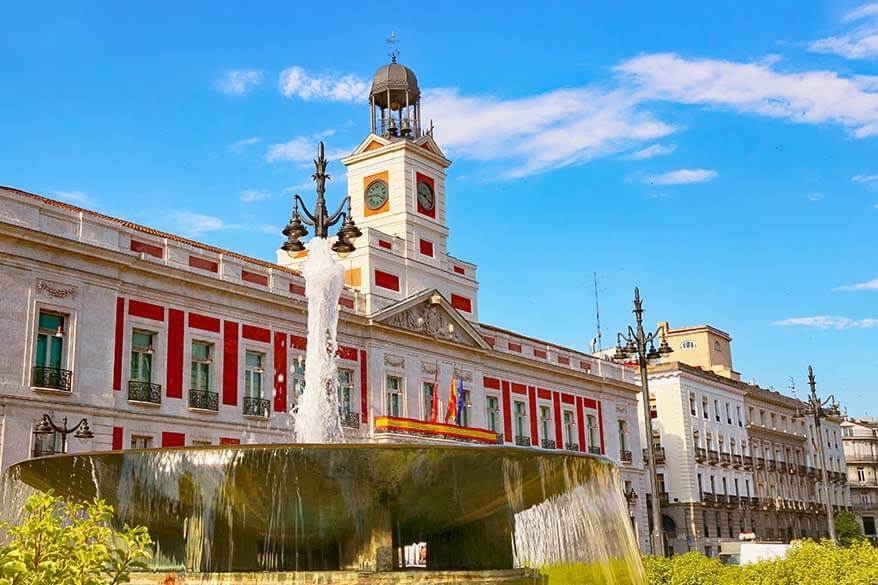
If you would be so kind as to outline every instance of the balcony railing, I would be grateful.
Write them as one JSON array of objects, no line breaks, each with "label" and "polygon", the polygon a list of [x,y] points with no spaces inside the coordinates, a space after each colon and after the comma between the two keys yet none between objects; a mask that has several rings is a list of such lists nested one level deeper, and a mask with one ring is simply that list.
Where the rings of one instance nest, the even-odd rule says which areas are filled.
[{"label": "balcony railing", "polygon": [[527,447],[531,446],[531,442],[530,437],[521,435],[515,435],[515,444],[518,446],[522,446]]},{"label": "balcony railing", "polygon": [[719,462],[719,453],[715,450],[708,450],[708,462],[714,464]]},{"label": "balcony railing", "polygon": [[760,499],[757,497],[750,497],[749,500],[749,505],[751,509],[758,509],[760,506]]},{"label": "balcony railing", "polygon": [[588,448],[588,452],[591,454],[599,455],[601,454],[601,450],[599,446],[593,445],[589,445]]},{"label": "balcony railing", "polygon": [[878,502],[853,502],[852,507],[853,511],[865,512],[878,511]]},{"label": "balcony railing", "polygon": [[701,462],[705,461],[706,457],[706,448],[696,447],[695,452],[695,457],[696,461]]},{"label": "balcony railing", "polygon": [[711,504],[716,502],[716,498],[714,494],[713,493],[703,492],[701,495],[701,500],[702,502],[707,504]]},{"label": "balcony railing", "polygon": [[565,445],[565,449],[569,451],[579,451],[579,445],[575,443],[566,443]]},{"label": "balcony railing", "polygon": [[776,464],[775,460],[767,460],[766,463],[766,469],[769,471],[775,471],[776,469]]},{"label": "balcony railing", "polygon": [[746,470],[751,470],[753,466],[753,458],[754,457],[745,455],[744,457],[743,455],[743,465]]},{"label": "balcony railing", "polygon": [[554,449],[556,448],[556,444],[555,440],[547,439],[542,439],[540,444],[542,448],[547,449]]},{"label": "balcony railing", "polygon": [[67,392],[71,392],[72,371],[59,368],[38,366],[34,366],[32,374],[31,386],[37,388],[45,388]]},{"label": "balcony railing", "polygon": [[720,455],[720,461],[722,465],[729,465],[731,462],[731,456],[729,453],[721,452]]},{"label": "balcony railing", "polygon": [[729,498],[729,503],[733,506],[738,506],[740,501],[740,497],[735,495],[731,495],[727,498]]},{"label": "balcony railing", "polygon": [[630,450],[620,450],[620,459],[622,462],[626,462],[628,463],[632,462],[632,454]]},{"label": "balcony railing", "polygon": [[342,426],[347,428],[358,429],[360,428],[360,416],[358,412],[353,412],[345,410],[340,410],[340,417]]},{"label": "balcony railing", "polygon": [[128,400],[132,402],[137,402],[153,404],[157,405],[161,404],[161,385],[152,383],[147,381],[142,381],[130,380],[128,384]]},{"label": "balcony railing", "polygon": [[732,457],[732,465],[737,468],[741,467],[743,463],[743,459],[741,455],[737,454],[732,454],[731,459]]},{"label": "balcony railing", "polygon": [[[661,464],[665,462],[665,452],[664,448],[658,445],[654,445],[654,459],[656,464]],[[648,461],[648,450],[643,448],[643,456],[644,462]]]},{"label": "balcony railing", "polygon": [[218,412],[219,401],[219,397],[218,393],[207,390],[202,390],[190,389],[189,394],[189,408],[194,409]]},{"label": "balcony railing", "polygon": [[757,470],[760,469],[764,469],[765,465],[765,459],[762,457],[756,457],[755,460],[755,467]]},{"label": "balcony railing", "polygon": [[268,418],[270,411],[270,400],[259,397],[243,397],[243,414],[247,416],[264,418]]}]

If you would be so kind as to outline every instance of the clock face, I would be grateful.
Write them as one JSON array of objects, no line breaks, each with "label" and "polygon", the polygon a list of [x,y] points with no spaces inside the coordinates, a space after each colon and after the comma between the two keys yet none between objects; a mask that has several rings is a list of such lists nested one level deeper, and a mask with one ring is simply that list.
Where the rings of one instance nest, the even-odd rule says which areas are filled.
[{"label": "clock face", "polygon": [[372,210],[376,210],[382,207],[388,200],[388,188],[387,183],[382,180],[375,180],[368,185],[365,192],[365,198],[368,209]]},{"label": "clock face", "polygon": [[418,182],[417,189],[417,196],[420,206],[427,211],[432,211],[435,204],[435,198],[433,189],[427,181],[423,180]]}]

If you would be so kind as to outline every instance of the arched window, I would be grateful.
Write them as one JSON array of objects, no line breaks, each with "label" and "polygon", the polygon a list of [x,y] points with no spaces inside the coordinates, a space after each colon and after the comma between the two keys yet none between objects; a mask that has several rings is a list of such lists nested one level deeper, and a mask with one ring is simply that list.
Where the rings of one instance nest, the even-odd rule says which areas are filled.
[{"label": "arched window", "polygon": [[721,348],[720,342],[717,340],[715,340],[714,343],[714,350],[720,352],[722,351]]},{"label": "arched window", "polygon": [[695,342],[691,340],[685,340],[681,343],[680,347],[682,350],[691,349],[695,348],[696,346]]}]

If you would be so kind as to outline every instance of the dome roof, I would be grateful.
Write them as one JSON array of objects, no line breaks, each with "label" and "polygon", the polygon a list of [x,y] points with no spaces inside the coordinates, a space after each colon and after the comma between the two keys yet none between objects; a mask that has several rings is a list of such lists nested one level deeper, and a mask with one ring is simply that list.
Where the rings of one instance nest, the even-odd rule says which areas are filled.
[{"label": "dome roof", "polygon": [[409,103],[413,103],[419,100],[420,93],[416,76],[412,70],[396,62],[392,62],[379,68],[376,72],[373,79],[371,91],[371,95],[376,96],[380,96],[389,90],[393,93],[400,91],[409,93]]}]

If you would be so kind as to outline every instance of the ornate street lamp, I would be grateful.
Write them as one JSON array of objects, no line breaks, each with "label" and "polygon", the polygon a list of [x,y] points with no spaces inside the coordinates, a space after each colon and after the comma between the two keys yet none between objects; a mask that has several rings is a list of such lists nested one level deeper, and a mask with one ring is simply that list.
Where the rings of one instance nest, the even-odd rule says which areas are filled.
[{"label": "ornate street lamp", "polygon": [[82,440],[91,440],[94,436],[90,429],[86,418],[81,419],[74,427],[68,427],[68,420],[65,416],[60,426],[56,425],[48,414],[44,414],[35,428],[33,432],[38,435],[45,435],[55,433],[60,434],[62,439],[61,452],[66,454],[67,450],[67,435],[73,433],[76,438]]},{"label": "ornate street lamp", "polygon": [[821,419],[831,416],[836,416],[839,412],[839,405],[833,394],[821,401],[816,392],[816,380],[811,366],[808,365],[808,377],[809,393],[805,402],[806,408],[802,410],[797,410],[793,418],[804,418],[811,415],[814,419],[816,439],[821,468],[821,477],[824,505],[827,511],[828,528],[831,541],[836,543],[836,535],[834,523],[834,515],[828,483],[828,475],[822,438]]},{"label": "ornate street lamp", "polygon": [[[631,358],[636,358],[638,362],[642,389],[645,433],[647,443],[646,450],[652,496],[651,500],[652,524],[651,544],[653,554],[664,557],[664,550],[660,500],[655,459],[655,450],[652,443],[653,435],[647,369],[650,361],[656,360],[672,352],[663,330],[659,329],[648,334],[644,332],[642,320],[643,310],[638,288],[635,286],[633,311],[636,321],[636,328],[627,327],[627,333],[618,333],[615,354],[611,357],[617,361],[626,361]],[[653,342],[661,335],[660,345],[657,350]]]},{"label": "ornate street lamp", "polygon": [[[314,227],[316,237],[328,238],[328,229],[341,220],[342,224],[337,235],[337,240],[332,246],[332,250],[342,256],[354,251],[354,240],[362,235],[352,219],[350,195],[344,198],[336,211],[332,215],[328,213],[324,196],[326,181],[331,178],[326,172],[327,161],[324,155],[324,145],[321,140],[318,147],[318,155],[314,162],[317,171],[311,177],[316,182],[317,199],[313,215],[307,208],[303,200],[298,194],[294,194],[294,202],[293,211],[290,221],[282,232],[288,239],[283,243],[282,249],[288,252],[297,252],[305,249],[300,239],[309,233],[303,224]],[[300,205],[304,218],[299,212]]]}]

